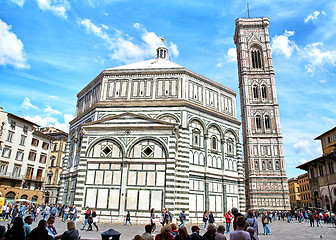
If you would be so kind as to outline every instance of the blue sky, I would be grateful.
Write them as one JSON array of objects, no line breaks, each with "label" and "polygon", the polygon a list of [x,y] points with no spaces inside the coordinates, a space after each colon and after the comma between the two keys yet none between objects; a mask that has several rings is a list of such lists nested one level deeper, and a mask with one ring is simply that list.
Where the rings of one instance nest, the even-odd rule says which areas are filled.
[{"label": "blue sky", "polygon": [[[1,0],[0,8],[0,105],[7,111],[29,119],[43,126],[50,125],[66,130],[75,112],[76,94],[104,69],[152,58],[163,34],[173,61],[233,89],[238,93],[238,79],[233,39],[236,17],[247,17],[246,1],[209,0],[205,1],[172,0],[168,1],[80,0]],[[336,3],[332,1],[323,1],[285,0],[281,1],[259,0],[249,1],[251,17],[267,16],[270,20],[270,34],[275,72],[287,171],[288,177],[293,177],[304,172],[294,168],[300,164],[321,155],[320,143],[312,139],[336,125],[335,115],[336,85],[335,79],[336,49]],[[240,111],[238,106],[238,119],[240,119]]]}]

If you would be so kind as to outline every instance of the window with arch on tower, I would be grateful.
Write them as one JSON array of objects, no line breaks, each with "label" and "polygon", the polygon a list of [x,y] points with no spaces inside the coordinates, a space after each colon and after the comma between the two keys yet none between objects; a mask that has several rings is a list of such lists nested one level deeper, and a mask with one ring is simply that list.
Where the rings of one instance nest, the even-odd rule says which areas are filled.
[{"label": "window with arch on tower", "polygon": [[261,117],[260,116],[256,116],[255,121],[256,119],[256,128],[257,130],[261,130]]},{"label": "window with arch on tower", "polygon": [[261,53],[259,49],[255,48],[253,48],[250,53],[251,53],[252,68],[256,68],[258,69],[262,68],[262,66]]},{"label": "window with arch on tower", "polygon": [[265,129],[268,130],[271,128],[270,125],[270,118],[267,114],[264,119],[265,121]]},{"label": "window with arch on tower", "polygon": [[229,154],[233,154],[233,141],[234,140],[230,139],[227,141],[227,153]]},{"label": "window with arch on tower", "polygon": [[211,141],[212,150],[218,150],[217,145],[217,137],[216,136],[212,136]]},{"label": "window with arch on tower", "polygon": [[200,147],[200,131],[197,129],[195,129],[192,134],[192,145],[195,147]]},{"label": "window with arch on tower", "polygon": [[263,99],[267,99],[267,89],[265,85],[264,84],[261,88],[261,94]]},{"label": "window with arch on tower", "polygon": [[253,97],[254,99],[258,99],[259,97],[258,86],[254,85],[253,88]]}]

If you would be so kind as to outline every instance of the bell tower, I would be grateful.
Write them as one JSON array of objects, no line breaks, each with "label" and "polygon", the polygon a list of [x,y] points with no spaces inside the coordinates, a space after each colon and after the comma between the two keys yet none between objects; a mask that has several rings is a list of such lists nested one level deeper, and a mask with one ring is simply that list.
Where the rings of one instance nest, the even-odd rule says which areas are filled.
[{"label": "bell tower", "polygon": [[242,127],[245,171],[245,175],[246,203],[247,209],[290,210],[288,186],[286,174],[278,104],[268,28],[269,26],[269,20],[266,16],[262,18],[238,18],[236,21],[236,26],[234,38],[234,42],[236,46],[240,95]]}]

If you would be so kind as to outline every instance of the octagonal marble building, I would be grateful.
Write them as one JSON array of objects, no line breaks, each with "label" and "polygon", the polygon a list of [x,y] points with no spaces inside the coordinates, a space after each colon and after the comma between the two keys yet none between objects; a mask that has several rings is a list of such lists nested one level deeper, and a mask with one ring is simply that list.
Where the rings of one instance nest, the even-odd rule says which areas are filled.
[{"label": "octagonal marble building", "polygon": [[104,70],[83,89],[77,95],[76,117],[70,122],[69,143],[63,169],[59,202],[63,204],[76,205],[79,212],[87,206],[96,208],[98,217],[102,221],[122,222],[127,212],[131,212],[132,222],[149,223],[150,209],[154,208],[159,217],[162,208],[168,208],[176,220],[181,210],[186,211],[188,221],[193,223],[201,222],[204,210],[213,211],[217,221],[223,221],[225,212],[233,206],[245,210],[244,174],[240,136],[240,123],[236,117],[236,95],[235,91],[169,60],[167,49],[162,41],[154,59]]}]

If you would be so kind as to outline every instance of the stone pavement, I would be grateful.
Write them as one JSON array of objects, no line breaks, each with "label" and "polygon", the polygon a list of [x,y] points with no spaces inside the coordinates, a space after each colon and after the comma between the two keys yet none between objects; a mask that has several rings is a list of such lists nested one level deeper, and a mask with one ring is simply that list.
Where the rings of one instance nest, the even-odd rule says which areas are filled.
[{"label": "stone pavement", "polygon": [[[300,223],[296,221],[289,223],[285,221],[280,220],[280,221],[277,220],[270,224],[271,235],[259,235],[259,240],[295,240],[299,239],[310,240],[314,239],[335,240],[336,238],[336,229],[330,224],[323,225],[323,228],[317,227],[311,228],[308,222]],[[80,229],[81,240],[88,239],[101,239],[101,232],[105,231],[112,228],[121,233],[121,240],[131,240],[137,234],[141,235],[144,231],[144,225],[137,225],[127,226],[120,224],[102,223],[98,223],[99,228],[99,232],[96,232],[93,225],[93,231],[81,231]],[[55,225],[59,233],[63,233],[66,229],[66,223],[63,223],[60,218],[56,218]],[[259,217],[258,221],[259,229],[259,233],[263,233],[262,225]],[[187,224],[186,226],[189,234],[191,232],[191,225]],[[79,230],[82,226],[83,222],[78,222],[77,227]],[[157,229],[155,233],[159,233],[161,226],[157,224]],[[34,222],[31,227],[32,229],[36,227],[38,222]],[[8,222],[0,221],[0,225],[7,225]],[[201,230],[200,234],[203,235],[206,231]],[[203,225],[199,223],[199,226],[202,230]],[[226,235],[228,240],[229,240],[228,234]]]}]

